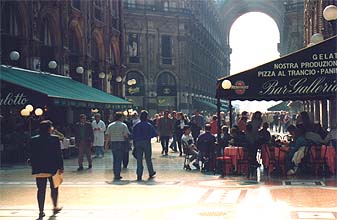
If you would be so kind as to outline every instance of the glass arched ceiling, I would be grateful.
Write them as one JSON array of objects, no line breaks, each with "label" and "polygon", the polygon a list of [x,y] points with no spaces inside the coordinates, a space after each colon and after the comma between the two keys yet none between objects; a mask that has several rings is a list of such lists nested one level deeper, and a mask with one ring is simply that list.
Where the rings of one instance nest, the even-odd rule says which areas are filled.
[{"label": "glass arched ceiling", "polygon": [[279,58],[279,53],[277,47],[280,40],[280,34],[276,23],[271,17],[263,13],[257,12],[250,12],[239,17],[233,24],[230,30],[229,41],[232,52],[230,59],[231,61],[231,67],[230,74],[234,74],[254,67],[267,62]]},{"label": "glass arched ceiling", "polygon": [[[277,47],[280,40],[280,34],[276,22],[269,16],[263,13],[257,12],[249,12],[239,17],[233,24],[230,30],[229,41],[230,46],[232,49],[232,53],[230,59],[230,75],[235,74],[262,64],[280,57]],[[251,112],[260,111],[265,112],[269,106],[270,107],[278,103],[273,101],[268,102],[264,101],[235,101],[232,105],[239,107],[240,111],[247,111]]]}]

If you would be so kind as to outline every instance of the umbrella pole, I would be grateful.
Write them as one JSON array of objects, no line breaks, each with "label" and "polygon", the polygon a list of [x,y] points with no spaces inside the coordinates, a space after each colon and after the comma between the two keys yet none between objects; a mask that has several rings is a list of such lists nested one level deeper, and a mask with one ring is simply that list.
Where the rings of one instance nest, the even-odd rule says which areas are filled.
[{"label": "umbrella pole", "polygon": [[217,141],[219,144],[221,137],[221,117],[220,113],[221,105],[220,98],[217,98]]},{"label": "umbrella pole", "polygon": [[229,102],[229,118],[230,116],[229,120],[230,118],[230,123],[229,127],[232,128],[233,123],[233,119],[232,114],[233,116],[232,109],[232,104],[230,99]]}]

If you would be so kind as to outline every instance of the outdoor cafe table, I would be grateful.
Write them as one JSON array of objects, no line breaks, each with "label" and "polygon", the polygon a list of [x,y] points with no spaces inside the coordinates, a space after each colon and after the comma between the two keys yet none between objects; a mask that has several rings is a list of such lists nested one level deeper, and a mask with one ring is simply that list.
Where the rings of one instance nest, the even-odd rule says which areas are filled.
[{"label": "outdoor cafe table", "polygon": [[290,148],[288,145],[288,143],[283,143],[281,147],[275,147],[274,149],[275,153],[275,157],[277,169],[282,170],[284,170],[283,171],[285,175],[286,170],[285,169],[285,161],[286,155]]},{"label": "outdoor cafe table", "polygon": [[[243,147],[231,146],[227,147],[225,147],[224,151],[224,155],[227,156],[231,157],[231,160],[234,167],[235,171],[246,173],[245,171],[239,170],[238,169],[238,161],[243,159],[244,155],[244,152]],[[247,168],[248,170],[248,167]]]},{"label": "outdoor cafe table", "polygon": [[[330,146],[322,145],[321,150],[321,157],[326,157],[324,158],[331,174],[336,174],[336,151],[334,147],[332,146]],[[310,152],[315,156],[315,151]]]},{"label": "outdoor cafe table", "polygon": [[[334,175],[335,173],[336,175],[336,151],[334,147],[332,146],[327,146],[323,145],[321,148],[321,156],[326,158],[325,159],[325,160],[329,168],[330,173]],[[286,144],[284,144],[280,147],[275,147],[275,153],[276,165],[284,169],[285,161],[285,157],[288,151],[289,151],[289,146]],[[315,150],[311,150],[311,154],[313,155],[315,154]],[[309,159],[312,160],[312,158]]]}]

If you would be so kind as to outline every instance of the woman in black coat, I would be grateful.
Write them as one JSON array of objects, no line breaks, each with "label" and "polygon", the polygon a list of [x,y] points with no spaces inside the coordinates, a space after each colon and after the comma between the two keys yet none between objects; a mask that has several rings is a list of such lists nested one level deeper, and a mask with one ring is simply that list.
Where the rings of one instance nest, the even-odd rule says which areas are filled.
[{"label": "woman in black coat", "polygon": [[63,161],[60,143],[60,141],[58,137],[54,135],[51,135],[52,127],[52,122],[48,120],[40,122],[40,134],[33,137],[32,136],[28,152],[28,162],[32,167],[32,173],[36,180],[36,184],[38,189],[37,194],[38,203],[39,207],[39,218],[45,217],[44,210],[44,205],[46,189],[47,180],[49,180],[51,189],[51,195],[54,207],[54,214],[58,213],[62,209],[57,206],[58,194],[58,188],[55,188],[53,182],[52,177],[56,172],[63,173]]}]

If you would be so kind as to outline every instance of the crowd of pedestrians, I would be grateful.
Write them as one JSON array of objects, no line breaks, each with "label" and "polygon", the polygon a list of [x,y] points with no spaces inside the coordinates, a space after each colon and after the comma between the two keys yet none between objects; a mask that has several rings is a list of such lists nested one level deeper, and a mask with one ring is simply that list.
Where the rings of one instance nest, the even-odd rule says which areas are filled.
[{"label": "crowd of pedestrians", "polygon": [[[271,146],[276,146],[276,141],[270,132],[288,132],[292,137],[289,144],[290,148],[286,158],[286,167],[290,175],[294,174],[297,168],[293,162],[293,157],[300,147],[312,144],[329,144],[336,146],[337,132],[336,126],[332,127],[328,134],[319,124],[311,122],[307,112],[302,112],[294,118],[290,118],[289,113],[271,114],[263,114],[258,111],[252,114],[244,111],[240,114],[235,124],[229,128],[224,117],[220,119],[215,116],[205,116],[196,110],[191,117],[181,112],[164,111],[162,115],[157,113],[150,119],[147,111],[141,111],[139,115],[135,110],[128,116],[121,112],[115,112],[114,119],[110,118],[106,126],[99,113],[95,114],[91,123],[84,114],[79,115],[79,120],[74,127],[75,143],[78,150],[78,172],[83,170],[84,156],[86,156],[88,169],[93,168],[92,153],[93,148],[96,158],[103,158],[106,150],[111,149],[112,153],[114,181],[122,180],[121,172],[122,168],[127,168],[129,160],[129,153],[132,149],[132,155],[137,159],[137,167],[136,171],[137,181],[143,181],[143,159],[145,158],[149,179],[155,178],[156,173],[152,160],[152,152],[151,139],[157,137],[157,141],[161,143],[162,151],[162,157],[168,157],[170,147],[173,153],[179,153],[179,156],[190,155],[189,162],[185,164],[185,170],[192,170],[191,165],[197,169],[212,170],[217,169],[210,163],[214,158],[214,154],[223,155],[225,147],[231,145],[245,147],[249,155],[250,166],[256,167],[260,165],[256,158],[257,153],[263,144],[267,144]],[[39,216],[44,217],[44,202],[47,181],[50,181],[52,199],[55,213],[61,210],[57,203],[58,193],[58,188],[53,185],[52,176],[57,173],[63,173],[63,163],[60,140],[65,137],[62,133],[52,126],[52,122],[43,120],[40,124],[40,133],[32,138],[28,153],[29,162],[32,166],[32,173],[36,179],[36,184],[38,189],[37,196],[40,212]],[[218,119],[221,127],[221,133],[220,142],[216,145],[216,137],[218,130]]]}]

